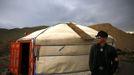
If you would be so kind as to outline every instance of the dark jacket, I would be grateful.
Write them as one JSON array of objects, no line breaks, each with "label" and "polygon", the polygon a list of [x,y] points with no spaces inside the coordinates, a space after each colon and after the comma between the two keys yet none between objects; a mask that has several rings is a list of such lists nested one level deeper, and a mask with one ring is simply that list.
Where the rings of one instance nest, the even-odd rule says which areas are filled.
[{"label": "dark jacket", "polygon": [[[108,69],[106,70],[113,74],[116,70],[118,66],[118,61],[115,61],[115,58],[119,57],[117,56],[117,52],[115,48],[107,44],[105,44],[104,49],[104,54],[106,65],[104,66]],[[96,70],[97,70],[98,66],[97,68],[97,61],[96,63],[97,59],[96,60],[97,56],[97,52],[99,48],[100,50],[100,45],[98,44],[96,44],[92,46],[90,52],[89,63],[89,67],[91,71],[92,72]]]}]

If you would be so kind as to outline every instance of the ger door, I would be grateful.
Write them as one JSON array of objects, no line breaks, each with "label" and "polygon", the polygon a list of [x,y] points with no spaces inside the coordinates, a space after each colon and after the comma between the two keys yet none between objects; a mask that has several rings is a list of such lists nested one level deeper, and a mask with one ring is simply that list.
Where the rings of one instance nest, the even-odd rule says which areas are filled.
[{"label": "ger door", "polygon": [[31,41],[18,41],[16,42],[11,42],[10,49],[10,63],[9,70],[11,74],[16,75],[33,75],[34,67],[34,59],[33,52],[34,54],[33,49],[33,47]]},{"label": "ger door", "polygon": [[19,70],[20,56],[20,49],[21,51],[20,47],[20,43],[18,42],[11,42],[10,47],[10,63],[9,67],[10,73],[14,75],[18,75],[19,74]]}]

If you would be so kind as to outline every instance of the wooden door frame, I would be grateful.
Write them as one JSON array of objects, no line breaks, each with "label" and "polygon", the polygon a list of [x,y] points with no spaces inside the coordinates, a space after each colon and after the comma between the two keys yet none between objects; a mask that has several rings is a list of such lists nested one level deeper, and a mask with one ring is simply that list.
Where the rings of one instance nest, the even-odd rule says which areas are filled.
[{"label": "wooden door frame", "polygon": [[[10,57],[10,62],[9,69],[10,73],[17,75],[19,75],[20,71],[21,55],[22,50],[21,45],[23,43],[29,43],[30,45],[30,46],[29,49],[30,47],[29,52],[29,62],[28,60],[29,66],[28,64],[29,68],[28,71],[28,75],[33,75],[34,67],[35,59],[34,61],[33,52],[34,54],[33,50],[34,46],[33,45],[32,40],[19,40],[17,41],[11,41],[10,46],[10,54],[11,52]],[[18,61],[17,70],[18,72],[15,71],[13,63],[15,61],[14,57],[17,57],[18,58],[17,63]],[[17,56],[12,54],[13,52],[13,50],[14,52],[16,48],[18,48],[17,50],[19,51],[17,55],[19,56]],[[14,48],[12,47],[14,44],[15,47]],[[15,46],[19,46],[19,48],[18,47]],[[31,72],[31,70],[32,70],[32,71]]]},{"label": "wooden door frame", "polygon": [[[28,60],[29,64],[28,75],[33,75],[34,67],[33,52],[34,54],[33,49],[33,45],[32,40],[21,40],[17,42],[20,42],[20,44],[25,43],[29,43],[30,44],[29,47],[30,45],[29,49],[30,47],[29,52],[29,62]],[[21,61],[21,55],[20,57],[20,63]],[[32,69],[31,67],[32,65]],[[22,52],[22,51],[21,50],[21,52]],[[31,72],[31,70],[32,70],[32,71]]]}]

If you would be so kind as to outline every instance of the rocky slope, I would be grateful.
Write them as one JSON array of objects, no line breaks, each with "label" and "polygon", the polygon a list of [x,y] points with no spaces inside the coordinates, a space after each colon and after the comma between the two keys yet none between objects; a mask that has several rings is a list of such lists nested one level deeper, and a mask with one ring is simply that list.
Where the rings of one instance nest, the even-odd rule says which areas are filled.
[{"label": "rocky slope", "polygon": [[115,43],[117,47],[118,48],[122,50],[134,50],[134,35],[129,34],[115,27],[108,23],[102,23],[104,24],[99,24],[88,26],[94,29],[100,31],[98,30],[103,30],[107,32],[112,36],[114,37],[115,41]]}]

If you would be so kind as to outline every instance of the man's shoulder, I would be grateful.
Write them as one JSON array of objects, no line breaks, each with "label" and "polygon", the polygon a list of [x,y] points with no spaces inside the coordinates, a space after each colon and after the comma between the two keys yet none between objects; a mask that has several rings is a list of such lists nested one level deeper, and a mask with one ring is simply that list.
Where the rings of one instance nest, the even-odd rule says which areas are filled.
[{"label": "man's shoulder", "polygon": [[107,44],[107,48],[108,47],[112,49],[114,49],[116,48],[111,45]]},{"label": "man's shoulder", "polygon": [[108,45],[107,43],[107,48],[111,53],[111,51],[114,52],[116,51],[116,48],[111,45]]}]

